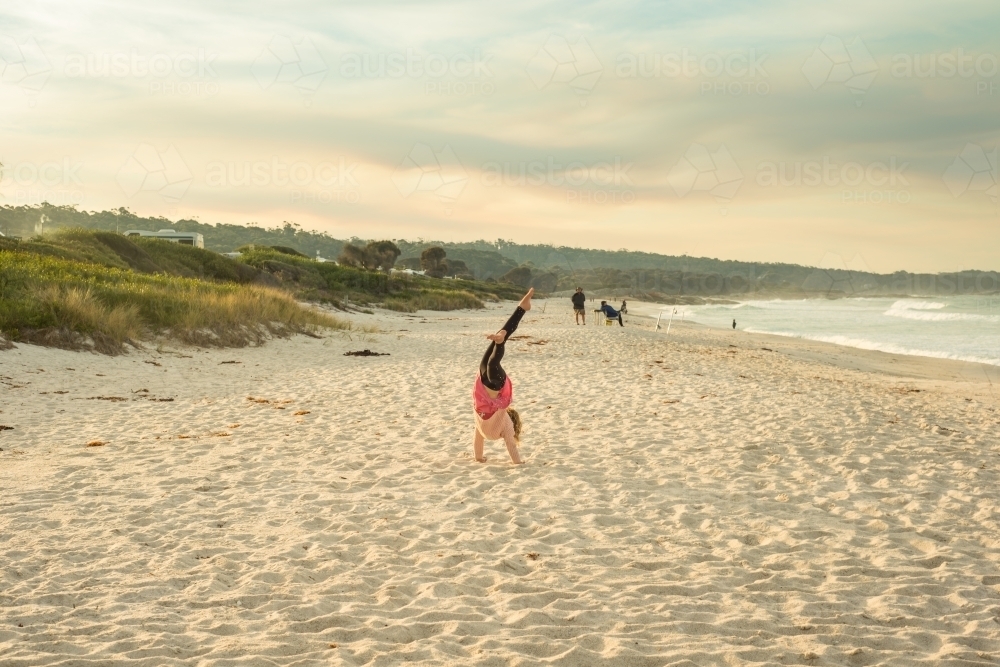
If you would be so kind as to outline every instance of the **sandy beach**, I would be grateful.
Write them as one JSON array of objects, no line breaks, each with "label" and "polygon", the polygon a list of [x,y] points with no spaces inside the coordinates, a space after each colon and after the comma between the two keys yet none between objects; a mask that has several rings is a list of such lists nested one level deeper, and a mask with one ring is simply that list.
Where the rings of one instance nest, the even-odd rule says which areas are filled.
[{"label": "sandy beach", "polygon": [[[0,663],[3,667],[121,665],[628,665],[996,665],[1000,659],[1000,367],[900,356],[674,322],[669,337],[644,318],[630,318],[625,327],[574,326],[568,299],[537,304],[525,318],[504,360],[524,424],[521,466],[510,465],[502,442],[487,442],[485,465],[472,460],[471,386],[489,332],[504,320],[513,304],[493,304],[482,312],[352,315],[382,333],[298,337],[240,351],[155,346],[116,358],[23,345],[0,356],[0,462]],[[389,356],[343,356],[367,348]]]}]

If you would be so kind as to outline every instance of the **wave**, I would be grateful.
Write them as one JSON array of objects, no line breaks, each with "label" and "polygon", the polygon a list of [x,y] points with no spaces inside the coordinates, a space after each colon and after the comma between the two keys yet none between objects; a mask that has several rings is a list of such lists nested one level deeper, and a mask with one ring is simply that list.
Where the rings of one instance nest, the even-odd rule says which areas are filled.
[{"label": "wave", "polygon": [[743,302],[735,304],[707,304],[704,308],[715,307],[726,310],[737,310],[741,309],[756,310],[764,310],[765,308],[754,304],[754,302]]},{"label": "wave", "polygon": [[772,301],[748,301],[731,304],[713,304],[689,305],[684,307],[694,309],[692,312],[704,311],[713,309],[724,310],[739,310],[743,309],[752,310],[767,310],[766,304],[779,302],[780,300]]},{"label": "wave", "polygon": [[923,321],[971,321],[1000,322],[1000,316],[981,315],[972,313],[934,312],[946,307],[946,304],[934,302],[901,300],[895,302],[882,314],[886,316]]},{"label": "wave", "polygon": [[775,335],[835,344],[843,346],[909,356],[914,356],[947,359],[1000,366],[1000,358],[989,358],[910,348],[890,343],[885,343],[839,335],[814,335],[784,331],[773,331],[748,328],[744,330],[751,333]]},{"label": "wave", "polygon": [[896,308],[922,310],[937,310],[945,308],[946,304],[938,302],[934,302],[911,300],[898,300],[889,309]]}]

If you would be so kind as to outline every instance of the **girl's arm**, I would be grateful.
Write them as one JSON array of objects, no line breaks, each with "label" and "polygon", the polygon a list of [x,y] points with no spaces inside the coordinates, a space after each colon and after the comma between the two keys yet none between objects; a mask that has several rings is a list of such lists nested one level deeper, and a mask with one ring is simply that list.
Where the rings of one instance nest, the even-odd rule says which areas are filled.
[{"label": "girl's arm", "polygon": [[505,424],[502,433],[507,449],[511,459],[514,464],[522,464],[523,462],[520,457],[517,442],[514,433],[513,425],[509,417],[505,415]]},{"label": "girl's arm", "polygon": [[475,428],[474,443],[474,454],[476,461],[483,462],[486,460],[484,454],[484,437],[477,427]]}]

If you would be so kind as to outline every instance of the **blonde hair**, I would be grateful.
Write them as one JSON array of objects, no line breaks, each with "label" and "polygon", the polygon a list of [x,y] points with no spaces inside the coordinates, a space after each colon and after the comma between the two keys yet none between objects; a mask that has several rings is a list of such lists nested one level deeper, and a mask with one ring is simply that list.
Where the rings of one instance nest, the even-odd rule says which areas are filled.
[{"label": "blonde hair", "polygon": [[513,425],[515,439],[520,440],[520,436],[522,429],[522,422],[518,412],[514,408],[508,407],[506,411]]}]

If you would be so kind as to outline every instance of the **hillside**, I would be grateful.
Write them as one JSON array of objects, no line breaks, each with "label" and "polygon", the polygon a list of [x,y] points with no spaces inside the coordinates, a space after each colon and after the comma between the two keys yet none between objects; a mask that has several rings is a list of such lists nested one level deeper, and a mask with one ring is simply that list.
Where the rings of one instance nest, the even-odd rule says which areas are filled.
[{"label": "hillside", "polygon": [[158,241],[155,246],[143,247],[115,234],[70,230],[25,243],[0,238],[0,350],[18,341],[72,349],[87,349],[110,354],[124,352],[127,344],[138,346],[143,341],[165,338],[202,346],[237,347],[261,343],[271,337],[311,332],[319,328],[350,329],[349,322],[302,306],[286,291],[255,283],[256,269],[213,261],[203,265],[200,277],[191,277],[201,256],[178,261],[173,249]]},{"label": "hillside", "polygon": [[113,232],[66,228],[24,240],[0,237],[0,350],[9,346],[9,340],[112,353],[124,351],[126,345],[163,337],[200,345],[235,347],[261,343],[269,337],[311,332],[315,328],[350,329],[350,322],[302,306],[297,300],[325,302],[343,310],[358,310],[373,305],[406,312],[484,307],[483,301],[517,297],[520,291],[515,286],[387,273],[316,261],[270,247],[248,247],[238,261],[211,251],[151,238],[129,238]]},{"label": "hillside", "polygon": [[[967,271],[943,274],[917,274],[901,271],[889,275],[843,269],[825,269],[785,263],[763,263],[668,255],[624,250],[613,251],[523,244],[503,240],[456,243],[395,240],[402,253],[398,261],[415,261],[423,250],[436,245],[444,248],[449,259],[463,261],[477,281],[505,279],[521,287],[531,284],[543,292],[560,293],[579,285],[590,291],[668,302],[694,297],[757,298],[798,298],[809,296],[1000,294],[1000,274],[995,271]],[[181,231],[194,231],[204,235],[206,249],[224,253],[246,245],[291,247],[310,257],[336,258],[346,242],[364,243],[365,239],[336,239],[324,233],[306,231],[289,221],[276,228],[227,224],[212,225],[193,220],[172,221],[161,218],[142,218],[124,209],[92,213],[44,204],[37,206],[0,206],[0,231],[27,238],[41,230],[64,227],[79,227],[93,230],[122,231],[133,228],[151,230],[169,227]],[[512,274],[519,267],[526,269]]]}]

